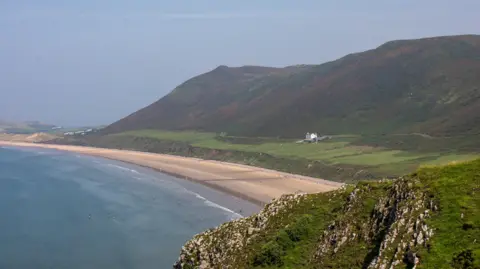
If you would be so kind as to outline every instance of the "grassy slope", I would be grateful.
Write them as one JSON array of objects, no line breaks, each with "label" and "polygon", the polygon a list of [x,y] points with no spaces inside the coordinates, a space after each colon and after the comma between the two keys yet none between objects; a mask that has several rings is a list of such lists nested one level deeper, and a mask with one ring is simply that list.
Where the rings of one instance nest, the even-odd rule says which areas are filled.
[{"label": "grassy slope", "polygon": [[351,165],[359,168],[364,167],[380,175],[389,176],[396,176],[410,172],[417,168],[420,163],[433,164],[444,164],[454,160],[459,161],[473,159],[479,155],[468,153],[444,152],[424,152],[406,151],[361,145],[356,142],[362,137],[352,135],[336,136],[332,139],[315,144],[296,144],[293,140],[264,138],[216,137],[214,133],[181,132],[150,130],[129,131],[118,135],[153,138],[161,140],[186,142],[196,147],[211,149],[232,150],[236,151],[264,153],[274,156],[290,159],[303,159],[322,162],[332,165]]},{"label": "grassy slope", "polygon": [[[417,268],[480,268],[480,160],[440,167],[422,168],[415,173],[397,181],[377,182],[362,182],[357,186],[329,193],[302,196],[293,199],[283,198],[269,205],[257,216],[253,216],[248,219],[225,224],[216,229],[197,236],[187,244],[182,254],[194,258],[195,262],[205,259],[214,268],[365,268],[378,258],[372,268],[377,268],[384,262],[388,269],[391,262],[398,261],[396,268],[411,268],[413,259],[409,261],[405,257],[415,254],[419,261]],[[426,241],[415,240],[420,232]],[[255,226],[256,232],[252,233],[246,231]],[[180,268],[191,268],[186,262]],[[221,257],[222,264],[215,263],[221,261],[214,257]],[[240,239],[231,234],[243,235]],[[234,245],[238,241],[244,244]]]},{"label": "grassy slope", "polygon": [[434,196],[436,201],[439,205],[440,213],[431,218],[428,222],[430,226],[435,227],[436,233],[431,242],[430,252],[425,249],[419,254],[425,257],[424,262],[429,265],[425,268],[445,268],[452,262],[452,256],[456,256],[467,250],[472,250],[476,260],[476,268],[480,268],[480,160],[468,163],[453,165],[449,165],[443,168],[422,168],[417,174],[418,178],[422,180],[425,191]]}]

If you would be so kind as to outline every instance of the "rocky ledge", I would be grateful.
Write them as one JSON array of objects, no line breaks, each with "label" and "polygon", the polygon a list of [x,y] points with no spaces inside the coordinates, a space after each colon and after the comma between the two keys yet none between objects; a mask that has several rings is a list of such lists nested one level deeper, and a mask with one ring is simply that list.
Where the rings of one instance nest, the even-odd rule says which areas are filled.
[{"label": "rocky ledge", "polygon": [[356,185],[347,185],[341,189],[327,193],[317,194],[294,194],[284,196],[267,205],[259,214],[223,224],[218,227],[197,235],[185,244],[174,268],[299,268],[370,268],[374,269],[413,268],[480,268],[480,209],[480,160],[462,164],[455,164],[438,168],[423,168],[411,175],[397,179],[361,182]]}]

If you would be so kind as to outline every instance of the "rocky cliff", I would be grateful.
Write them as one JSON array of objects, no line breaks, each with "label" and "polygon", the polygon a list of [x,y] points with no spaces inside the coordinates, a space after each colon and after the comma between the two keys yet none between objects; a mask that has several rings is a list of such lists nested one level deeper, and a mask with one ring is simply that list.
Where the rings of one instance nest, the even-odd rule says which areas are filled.
[{"label": "rocky cliff", "polygon": [[227,223],[198,235],[186,243],[174,268],[381,268],[480,268],[480,160],[467,163],[454,164],[443,167],[422,168],[415,173],[398,179],[364,182],[329,193],[309,195],[295,194],[284,196],[266,206],[259,214]]}]

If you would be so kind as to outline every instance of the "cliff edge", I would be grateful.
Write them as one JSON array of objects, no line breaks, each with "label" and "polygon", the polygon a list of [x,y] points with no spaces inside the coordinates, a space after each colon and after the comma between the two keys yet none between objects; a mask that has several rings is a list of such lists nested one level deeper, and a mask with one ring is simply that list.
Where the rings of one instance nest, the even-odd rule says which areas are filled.
[{"label": "cliff edge", "polygon": [[425,167],[410,175],[393,180],[363,182],[327,193],[317,194],[296,194],[284,196],[267,205],[258,215],[226,223],[196,236],[183,247],[174,268],[360,268],[480,268],[480,160],[438,167]]}]

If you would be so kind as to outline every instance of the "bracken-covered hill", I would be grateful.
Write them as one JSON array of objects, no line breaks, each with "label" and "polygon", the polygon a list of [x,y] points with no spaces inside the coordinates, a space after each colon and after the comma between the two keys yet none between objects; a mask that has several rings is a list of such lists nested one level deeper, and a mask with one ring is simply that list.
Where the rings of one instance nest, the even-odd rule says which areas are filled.
[{"label": "bracken-covered hill", "polygon": [[233,269],[252,268],[435,268],[480,269],[480,160],[440,167],[423,168],[412,174],[395,180],[385,180],[377,182],[364,182],[328,193],[287,195],[267,205],[259,214],[223,224],[218,227],[197,235],[183,247],[174,268],[229,268]]},{"label": "bracken-covered hill", "polygon": [[226,132],[233,135],[297,137],[302,133],[310,131],[332,134],[424,133],[437,136],[480,133],[480,36],[464,35],[387,42],[375,49],[346,56],[338,60],[319,65],[302,65],[278,68],[248,66],[233,68],[222,66],[187,81],[156,102],[109,126],[104,132],[113,133],[141,129],[191,130]]}]

